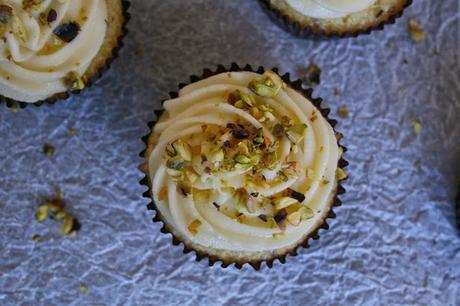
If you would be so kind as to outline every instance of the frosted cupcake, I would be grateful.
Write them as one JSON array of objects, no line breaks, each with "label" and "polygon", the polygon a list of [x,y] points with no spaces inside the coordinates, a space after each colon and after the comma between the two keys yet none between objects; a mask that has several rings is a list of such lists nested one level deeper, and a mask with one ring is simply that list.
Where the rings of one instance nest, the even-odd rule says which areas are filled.
[{"label": "frosted cupcake", "polygon": [[404,8],[410,5],[413,0],[260,0],[261,2],[283,26],[292,32],[299,35],[320,35],[333,36],[331,35],[346,36],[348,35],[355,36],[362,33],[368,33],[375,29],[382,29],[385,23],[393,23],[396,18],[402,15]]},{"label": "frosted cupcake", "polygon": [[120,40],[125,33],[124,25],[128,18],[126,12],[127,2],[120,0],[30,0],[25,1],[15,0],[3,0],[0,5],[0,96],[11,104],[12,101],[41,104],[44,100],[51,102],[59,98],[64,98],[68,96],[67,91],[79,91],[90,84],[89,80],[99,77],[101,68],[108,68],[109,60],[114,57],[121,42]]},{"label": "frosted cupcake", "polygon": [[298,89],[294,89],[299,83],[286,84],[274,71],[268,71],[261,74],[248,71],[219,72],[182,88],[177,97],[164,102],[164,111],[146,139],[147,149],[142,154],[146,162],[140,167],[146,174],[145,182],[149,187],[148,195],[154,200],[149,207],[157,211],[156,220],[164,222],[164,231],[173,234],[175,243],[184,242],[185,251],[195,250],[199,259],[208,256],[211,264],[221,260],[224,266],[234,263],[239,267],[248,262],[257,269],[264,260],[270,267],[276,258],[283,262],[287,254],[296,254],[296,249],[301,245],[306,246],[308,237],[316,237],[319,227],[327,227],[325,219],[332,214],[333,205],[339,203],[336,194],[344,190],[338,185],[346,176],[341,167],[347,165],[341,158],[344,149],[338,144],[337,135],[330,123],[319,108]]}]

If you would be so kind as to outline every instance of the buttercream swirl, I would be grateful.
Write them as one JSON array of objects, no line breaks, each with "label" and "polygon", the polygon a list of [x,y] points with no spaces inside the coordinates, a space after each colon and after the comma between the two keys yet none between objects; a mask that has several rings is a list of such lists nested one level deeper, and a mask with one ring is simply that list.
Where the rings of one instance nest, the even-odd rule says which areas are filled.
[{"label": "buttercream swirl", "polygon": [[[35,1],[30,5],[26,5],[27,1],[17,0],[5,0],[0,3],[13,8],[13,18],[4,27],[3,39],[0,39],[0,94],[9,98],[26,102],[33,102],[44,99],[68,89],[64,82],[65,78],[72,70],[80,75],[84,74],[97,54],[104,40],[107,27],[106,23],[107,9],[105,0],[71,0],[66,1],[54,0]],[[54,33],[57,27],[74,22],[79,28],[78,34],[71,42],[66,42],[58,38]],[[53,18],[46,18],[52,10]]]},{"label": "buttercream swirl", "polygon": [[[164,102],[165,114],[153,130],[158,139],[148,161],[149,176],[152,182],[152,191],[157,208],[167,223],[193,242],[205,247],[232,251],[255,252],[271,250],[292,246],[319,226],[330,207],[337,183],[336,174],[338,161],[341,153],[332,127],[310,101],[297,91],[288,87],[281,87],[275,96],[267,98],[256,95],[247,87],[255,80],[260,80],[261,75],[250,72],[230,72],[217,75],[184,87],[177,98]],[[180,155],[190,169],[181,174],[174,170],[185,166],[181,163],[178,168],[176,154]],[[183,175],[192,186],[183,186],[177,177]],[[295,212],[308,213],[294,220]],[[299,133],[295,135],[288,134],[293,129]],[[280,134],[280,127],[286,128]],[[241,196],[244,200],[241,206]]]},{"label": "buttercream swirl", "polygon": [[303,15],[318,18],[336,18],[346,16],[346,15],[364,10],[371,6],[376,0],[286,0],[287,3],[295,10],[303,14]]}]

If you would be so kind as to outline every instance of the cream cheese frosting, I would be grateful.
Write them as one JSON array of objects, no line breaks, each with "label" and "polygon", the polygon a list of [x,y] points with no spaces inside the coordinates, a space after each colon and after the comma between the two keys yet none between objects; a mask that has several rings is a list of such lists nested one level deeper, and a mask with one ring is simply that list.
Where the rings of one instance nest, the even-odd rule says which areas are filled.
[{"label": "cream cheese frosting", "polygon": [[[247,252],[261,252],[274,250],[295,245],[319,226],[330,208],[337,185],[336,174],[341,153],[334,131],[328,122],[308,99],[295,90],[285,86],[279,77],[272,72],[268,72],[262,76],[251,72],[230,72],[217,75],[184,87],[177,98],[164,102],[165,112],[153,132],[157,137],[156,144],[148,159],[148,169],[152,187],[152,193],[158,210],[168,224],[189,240],[207,248]],[[266,84],[277,87],[275,92],[266,91]]]},{"label": "cream cheese frosting", "polygon": [[364,10],[370,7],[376,0],[285,0],[293,9],[306,16],[317,18],[336,18],[346,16],[346,15]]},{"label": "cream cheese frosting", "polygon": [[[7,24],[3,24],[3,39],[0,39],[0,94],[9,98],[25,102],[35,102],[69,90],[64,81],[70,72],[83,76],[103,44],[107,27],[106,21],[107,9],[105,0],[51,0],[37,1],[5,0],[0,3],[12,8],[13,16]],[[55,34],[59,26],[66,25],[70,23],[77,24],[79,29],[78,34],[69,42],[62,40]],[[52,18],[48,17],[51,11]]]}]

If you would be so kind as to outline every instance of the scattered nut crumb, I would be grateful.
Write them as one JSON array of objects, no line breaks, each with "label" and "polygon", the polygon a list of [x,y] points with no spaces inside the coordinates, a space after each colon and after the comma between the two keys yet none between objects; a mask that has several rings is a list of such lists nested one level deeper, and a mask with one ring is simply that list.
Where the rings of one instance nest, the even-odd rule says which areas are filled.
[{"label": "scattered nut crumb", "polygon": [[416,160],[414,164],[415,168],[418,170],[422,169],[421,168],[421,164],[422,165],[420,160]]},{"label": "scattered nut crumb", "polygon": [[51,145],[47,143],[45,143],[43,147],[43,153],[47,155],[48,157],[52,157],[54,155],[55,151],[55,150],[54,146]]},{"label": "scattered nut crumb", "polygon": [[349,112],[347,107],[346,106],[342,106],[338,108],[338,113],[341,118],[348,118],[349,116]]},{"label": "scattered nut crumb", "polygon": [[32,240],[36,241],[40,241],[41,240],[41,236],[37,234],[36,234],[32,236]]},{"label": "scattered nut crumb", "polygon": [[312,63],[311,63],[302,74],[303,76],[302,78],[304,82],[308,85],[313,85],[320,84],[321,69],[316,64]]},{"label": "scattered nut crumb", "polygon": [[70,136],[75,136],[79,133],[79,129],[77,128],[69,128],[68,132]]},{"label": "scattered nut crumb", "polygon": [[425,32],[422,25],[414,19],[409,19],[408,24],[408,30],[411,37],[414,41],[420,43],[424,41],[426,37]]},{"label": "scattered nut crumb", "polygon": [[88,294],[89,290],[89,288],[84,284],[80,284],[80,291],[84,294]]},{"label": "scattered nut crumb", "polygon": [[340,89],[338,88],[334,88],[333,90],[333,94],[336,96],[338,96],[340,93]]},{"label": "scattered nut crumb", "polygon": [[417,120],[412,121],[411,125],[412,127],[412,128],[416,134],[419,134],[421,132],[422,128],[420,121],[416,119]]}]

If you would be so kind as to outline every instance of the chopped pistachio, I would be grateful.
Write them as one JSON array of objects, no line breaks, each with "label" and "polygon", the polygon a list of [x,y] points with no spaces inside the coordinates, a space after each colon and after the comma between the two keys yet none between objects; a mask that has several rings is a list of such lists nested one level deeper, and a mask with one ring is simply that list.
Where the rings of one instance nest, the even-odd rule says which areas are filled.
[{"label": "chopped pistachio", "polygon": [[422,128],[421,124],[419,120],[413,120],[411,124],[412,128],[416,134],[419,134],[421,132]]},{"label": "chopped pistachio", "polygon": [[258,144],[263,144],[265,142],[265,138],[261,136],[257,137],[255,137],[253,141]]},{"label": "chopped pistachio", "polygon": [[41,240],[41,236],[37,234],[36,234],[32,236],[32,240],[36,241],[40,241]]},{"label": "chopped pistachio", "polygon": [[234,159],[237,163],[242,164],[247,164],[251,163],[251,158],[246,155],[242,154],[237,154],[239,155],[236,155]]},{"label": "chopped pistachio", "polygon": [[85,86],[85,83],[83,79],[79,74],[78,72],[74,71],[70,71],[64,78],[64,83],[68,89],[72,91],[85,89],[84,88]]},{"label": "chopped pistachio", "polygon": [[80,284],[80,291],[84,294],[88,294],[89,290],[89,289],[86,285],[82,284]]},{"label": "chopped pistachio", "polygon": [[180,157],[179,156],[175,156],[167,160],[167,161],[166,165],[168,169],[178,170],[176,171],[178,171],[182,169],[184,164],[184,160]]},{"label": "chopped pistachio", "polygon": [[196,236],[198,233],[200,226],[201,228],[202,222],[200,220],[196,219],[188,226],[188,228],[189,232],[193,235],[191,236]]},{"label": "chopped pistachio", "polygon": [[193,189],[192,195],[193,197],[194,202],[207,202],[209,199],[210,195],[210,191],[208,190]]},{"label": "chopped pistachio", "polygon": [[36,212],[35,217],[38,222],[42,222],[44,220],[48,217],[49,208],[48,205],[44,204],[38,207]]},{"label": "chopped pistachio", "polygon": [[316,84],[320,84],[321,73],[321,69],[316,64],[312,63],[306,68],[306,69],[303,74],[304,74],[303,80],[306,84],[310,86]]},{"label": "chopped pistachio", "polygon": [[187,169],[185,172],[185,174],[188,179],[191,183],[195,183],[199,179],[199,175],[192,169]]},{"label": "chopped pistachio", "polygon": [[172,145],[177,153],[183,160],[187,161],[191,161],[192,159],[192,151],[190,146],[187,142],[180,140],[182,139],[177,139]]},{"label": "chopped pistachio", "polygon": [[341,168],[337,168],[336,173],[336,177],[339,181],[342,180],[346,179],[348,176],[346,172],[342,169]]},{"label": "chopped pistachio", "polygon": [[65,211],[61,210],[59,211],[57,211],[54,216],[56,218],[54,219],[60,220],[65,218],[66,216],[67,218],[67,213]]},{"label": "chopped pistachio", "polygon": [[266,221],[267,225],[271,228],[278,228],[278,225],[275,219],[272,215],[268,215],[267,217],[266,215]]},{"label": "chopped pistachio", "polygon": [[242,189],[238,189],[235,193],[235,206],[238,211],[239,211],[242,209],[247,209],[247,204],[249,199],[249,195],[247,191],[245,189],[241,188]]},{"label": "chopped pistachio", "polygon": [[308,126],[304,124],[299,124],[291,126],[287,129],[286,129],[285,133],[288,138],[292,143],[297,144],[303,139]]},{"label": "chopped pistachio", "polygon": [[208,159],[210,162],[214,163],[218,162],[222,162],[224,159],[224,152],[222,148],[215,150],[209,154]]},{"label": "chopped pistachio", "polygon": [[13,9],[11,6],[7,5],[0,5],[0,23],[4,24],[8,24],[8,23],[11,19],[13,15]]},{"label": "chopped pistachio", "polygon": [[349,112],[347,107],[346,106],[342,106],[338,108],[338,113],[341,118],[348,118],[349,116]]},{"label": "chopped pistachio", "polygon": [[258,77],[251,81],[248,86],[250,90],[254,92],[256,95],[264,97],[271,98],[277,96],[281,88],[283,88],[286,86],[282,79],[278,75],[272,71],[266,71],[262,77]]},{"label": "chopped pistachio", "polygon": [[63,210],[65,205],[63,201],[57,199],[52,199],[54,200],[47,201],[45,204],[48,206],[49,210],[53,213],[57,213],[59,211]]},{"label": "chopped pistachio", "polygon": [[425,32],[422,25],[420,23],[413,19],[409,19],[408,24],[408,31],[411,37],[415,42],[420,43],[424,41],[426,37]]},{"label": "chopped pistachio", "polygon": [[277,210],[280,210],[288,207],[292,205],[300,203],[296,199],[289,197],[281,197],[283,198],[276,199],[275,202],[275,206]]},{"label": "chopped pistachio", "polygon": [[272,132],[275,137],[282,137],[284,134],[285,130],[284,126],[280,124],[276,124],[274,127]]},{"label": "chopped pistachio", "polygon": [[301,219],[304,220],[308,220],[313,218],[314,216],[314,214],[313,210],[306,206],[302,206],[299,211],[301,215]]},{"label": "chopped pistachio", "polygon": [[300,211],[297,211],[292,213],[287,216],[287,221],[294,226],[296,226],[300,224],[301,219],[301,215]]},{"label": "chopped pistachio", "polygon": [[43,147],[43,152],[49,157],[53,156],[55,152],[55,150],[54,146],[51,145],[47,143],[45,143]]},{"label": "chopped pistachio", "polygon": [[64,221],[61,226],[60,229],[61,234],[66,235],[70,234],[72,232],[74,225],[74,219],[70,216],[66,216],[64,219]]}]

